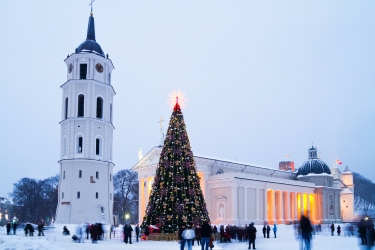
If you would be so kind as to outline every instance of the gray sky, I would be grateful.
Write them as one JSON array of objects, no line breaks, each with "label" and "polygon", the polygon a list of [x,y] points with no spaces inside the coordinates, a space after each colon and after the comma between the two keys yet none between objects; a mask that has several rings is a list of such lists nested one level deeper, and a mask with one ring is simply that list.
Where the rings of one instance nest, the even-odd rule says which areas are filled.
[{"label": "gray sky", "polygon": [[[313,141],[324,161],[332,168],[338,158],[352,170],[375,181],[375,167],[373,163],[375,126],[375,69],[375,1],[203,1],[130,1],[96,0],[94,7],[96,37],[104,52],[109,54],[115,66],[112,77],[112,83],[117,93],[114,104],[114,153],[115,171],[134,166],[138,159],[137,150],[142,146],[144,154],[159,143],[159,117],[163,116],[166,131],[171,112],[166,102],[170,92],[175,89],[183,90],[189,99],[187,106],[183,111],[194,154],[252,163],[276,168],[288,153],[298,168],[307,158],[307,149]],[[23,177],[45,178],[58,173],[61,107],[61,86],[66,80],[66,66],[63,61],[86,37],[90,1],[75,0],[53,1],[2,1],[0,10],[2,59],[0,63],[2,80],[0,96],[2,115],[0,126],[2,132],[1,153],[0,196],[6,196],[13,188],[12,184]]]}]

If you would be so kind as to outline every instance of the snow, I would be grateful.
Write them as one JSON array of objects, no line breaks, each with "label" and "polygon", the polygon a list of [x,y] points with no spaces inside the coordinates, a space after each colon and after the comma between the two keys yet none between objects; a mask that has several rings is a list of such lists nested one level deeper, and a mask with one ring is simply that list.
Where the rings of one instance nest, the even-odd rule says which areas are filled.
[{"label": "snow", "polygon": [[[9,250],[48,250],[67,249],[71,250],[100,249],[109,249],[113,250],[120,249],[149,250],[149,249],[172,250],[178,250],[179,246],[177,242],[163,242],[157,241],[135,242],[131,245],[127,245],[119,239],[111,239],[107,238],[103,241],[98,241],[98,244],[92,244],[90,240],[85,239],[85,243],[76,243],[72,242],[71,236],[62,236],[62,226],[56,226],[55,230],[45,230],[45,236],[26,237],[21,229],[17,231],[17,235],[6,235],[5,227],[0,228],[0,249]],[[273,238],[273,233],[269,239],[264,239],[261,233],[261,226],[256,226],[257,230],[256,248],[261,250],[265,249],[280,250],[299,249],[299,241],[295,238],[293,226],[289,225],[278,225],[278,231],[277,238]],[[322,234],[314,236],[312,243],[314,249],[325,249],[329,250],[334,249],[346,250],[361,249],[365,249],[358,246],[358,237],[350,237],[338,236],[335,232],[335,236],[331,236],[327,226],[323,225],[324,229]],[[213,250],[234,250],[247,249],[249,243],[233,241],[233,243],[219,243],[215,242]],[[75,231],[75,225],[67,225],[72,235]],[[201,250],[200,246],[194,246],[192,250]],[[346,228],[342,224],[341,228]],[[33,234],[38,235],[37,232]]]}]

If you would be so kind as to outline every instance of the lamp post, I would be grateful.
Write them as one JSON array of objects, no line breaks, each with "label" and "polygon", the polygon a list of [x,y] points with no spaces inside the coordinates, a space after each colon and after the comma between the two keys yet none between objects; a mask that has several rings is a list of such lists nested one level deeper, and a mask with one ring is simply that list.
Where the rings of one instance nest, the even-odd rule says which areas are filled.
[{"label": "lamp post", "polygon": [[128,215],[130,214],[126,214],[125,217],[126,221],[124,222],[127,223],[130,216]]}]

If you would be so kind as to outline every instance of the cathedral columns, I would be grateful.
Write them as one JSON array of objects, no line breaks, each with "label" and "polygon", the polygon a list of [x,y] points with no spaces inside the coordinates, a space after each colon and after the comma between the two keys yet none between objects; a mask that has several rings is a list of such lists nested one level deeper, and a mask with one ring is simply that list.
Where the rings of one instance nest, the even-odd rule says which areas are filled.
[{"label": "cathedral columns", "polygon": [[272,210],[271,217],[272,215],[271,219],[272,223],[275,223],[276,221],[276,194],[275,190],[271,190],[270,193],[271,191],[271,208]]},{"label": "cathedral columns", "polygon": [[[244,187],[244,215],[243,220],[246,220],[244,221],[248,220],[248,188],[246,187]],[[258,201],[259,200],[254,201],[257,203]]]},{"label": "cathedral columns", "polygon": [[285,192],[285,199],[286,197],[285,201],[286,205],[285,203],[285,218],[284,216],[285,221],[290,222],[291,218],[291,209],[290,194],[289,192]]},{"label": "cathedral columns", "polygon": [[294,209],[293,213],[294,211],[293,218],[294,220],[298,220],[298,205],[297,194],[295,191],[293,194],[293,203]]},{"label": "cathedral columns", "polygon": [[265,222],[268,221],[268,204],[267,197],[268,199],[267,195],[268,197],[268,191],[265,187],[264,192],[264,205],[263,203],[264,211],[264,220]]},{"label": "cathedral columns", "polygon": [[255,189],[256,199],[256,221],[259,221],[260,220],[259,213],[259,205],[260,207],[259,198],[260,196],[259,195],[260,189],[256,188],[258,189]]},{"label": "cathedral columns", "polygon": [[279,191],[278,194],[279,192],[279,204],[278,202],[279,209],[278,224],[283,224],[285,221],[285,216],[284,201],[283,202],[284,198],[284,194],[283,191]]},{"label": "cathedral columns", "polygon": [[237,187],[233,187],[232,185],[231,190],[231,196],[232,200],[231,207],[232,218],[230,218],[234,221],[237,221],[238,219],[238,198]]}]

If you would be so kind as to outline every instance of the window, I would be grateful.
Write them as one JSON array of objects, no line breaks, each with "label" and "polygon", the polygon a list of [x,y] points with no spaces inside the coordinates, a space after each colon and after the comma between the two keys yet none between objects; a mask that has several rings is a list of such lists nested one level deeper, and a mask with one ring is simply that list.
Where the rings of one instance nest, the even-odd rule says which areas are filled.
[{"label": "window", "polygon": [[68,98],[66,98],[65,101],[65,111],[64,118],[67,119],[68,117]]},{"label": "window", "polygon": [[110,181],[112,181],[112,175],[110,173]]},{"label": "window", "polygon": [[112,193],[110,193],[110,200],[112,200]]},{"label": "window", "polygon": [[82,170],[79,170],[79,178],[82,178]]},{"label": "window", "polygon": [[77,153],[80,153],[78,154],[82,153],[83,149],[83,137],[80,136],[78,139],[78,143],[77,147],[78,145],[77,149]]},{"label": "window", "polygon": [[80,79],[86,79],[87,71],[87,64],[80,64]]},{"label": "window", "polygon": [[64,199],[64,192],[62,192],[62,199]]},{"label": "window", "polygon": [[112,104],[110,104],[110,121],[112,124]]},{"label": "window", "polygon": [[98,97],[97,100],[96,114],[96,118],[103,118],[103,99],[100,97]]},{"label": "window", "polygon": [[100,155],[100,139],[98,138],[96,138],[96,155]]},{"label": "window", "polygon": [[100,172],[96,171],[96,179],[99,179],[99,173]]},{"label": "window", "polygon": [[82,94],[81,93],[78,97],[78,117],[83,117],[84,115],[84,95]]},{"label": "window", "polygon": [[99,195],[98,196],[98,192],[96,192],[96,199],[98,199]]},{"label": "window", "polygon": [[104,207],[101,207],[101,213],[104,213]]},{"label": "window", "polygon": [[216,174],[223,174],[225,172],[221,169],[218,169]]},{"label": "window", "polygon": [[65,179],[65,171],[63,171],[63,179]]},{"label": "window", "polygon": [[108,78],[108,83],[110,86],[111,82],[111,73],[109,73]]},{"label": "window", "polygon": [[77,199],[80,199],[80,192],[78,190],[77,195]]}]

